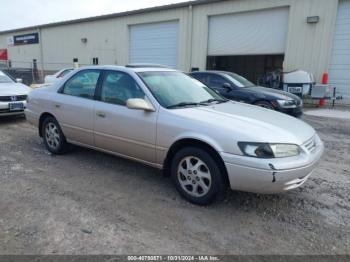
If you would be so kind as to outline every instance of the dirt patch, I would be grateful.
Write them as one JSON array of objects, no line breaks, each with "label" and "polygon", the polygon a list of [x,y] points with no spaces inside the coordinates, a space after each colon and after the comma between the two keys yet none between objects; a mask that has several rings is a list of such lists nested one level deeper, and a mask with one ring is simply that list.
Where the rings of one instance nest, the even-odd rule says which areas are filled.
[{"label": "dirt patch", "polygon": [[261,195],[238,192],[230,192],[226,200],[206,208],[192,205],[181,199],[168,178],[162,177],[161,172],[130,161],[101,153],[77,147],[65,156],[54,156],[47,153],[36,129],[20,119],[0,119],[0,254],[220,254],[350,254],[350,121],[306,116],[305,120],[317,129],[326,146],[326,152],[320,165],[315,171],[311,178],[302,188],[280,195]]}]

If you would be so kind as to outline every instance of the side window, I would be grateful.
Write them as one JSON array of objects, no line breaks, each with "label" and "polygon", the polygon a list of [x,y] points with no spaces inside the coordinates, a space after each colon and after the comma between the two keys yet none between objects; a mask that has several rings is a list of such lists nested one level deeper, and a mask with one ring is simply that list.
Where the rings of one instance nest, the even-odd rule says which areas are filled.
[{"label": "side window", "polygon": [[86,71],[81,71],[79,72],[67,81],[64,86],[63,91],[62,93],[65,94],[89,99],[94,99],[94,96],[96,87],[100,73],[100,71],[98,70],[84,70]]},{"label": "side window", "polygon": [[214,88],[222,88],[224,83],[229,82],[222,77],[217,75],[210,75],[208,78],[209,82],[209,84],[208,82],[209,87]]},{"label": "side window", "polygon": [[136,82],[131,76],[127,74],[122,72],[113,71],[109,71],[105,73],[102,85],[101,94],[101,101],[103,102],[125,106],[128,99],[137,98],[144,98],[145,96],[144,92],[141,89]]},{"label": "side window", "polygon": [[204,84],[207,85],[209,84],[208,78],[208,74],[195,74],[192,76]]}]

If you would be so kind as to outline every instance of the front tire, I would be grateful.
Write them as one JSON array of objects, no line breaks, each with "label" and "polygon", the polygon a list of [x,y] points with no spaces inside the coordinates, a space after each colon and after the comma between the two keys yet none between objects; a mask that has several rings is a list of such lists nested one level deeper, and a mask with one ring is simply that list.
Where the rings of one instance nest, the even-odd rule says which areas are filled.
[{"label": "front tire", "polygon": [[224,177],[216,161],[205,151],[201,149],[193,147],[185,148],[176,153],[172,161],[171,168],[171,175],[174,183],[181,196],[191,203],[199,205],[208,205],[215,201],[224,197],[226,190]]},{"label": "front tire", "polygon": [[275,110],[272,104],[266,101],[259,101],[255,103],[255,105],[261,107],[272,110]]},{"label": "front tire", "polygon": [[66,141],[66,139],[56,119],[52,117],[47,117],[44,121],[42,127],[42,131],[44,143],[48,151],[52,153],[53,154],[62,154],[66,152],[68,145]]}]

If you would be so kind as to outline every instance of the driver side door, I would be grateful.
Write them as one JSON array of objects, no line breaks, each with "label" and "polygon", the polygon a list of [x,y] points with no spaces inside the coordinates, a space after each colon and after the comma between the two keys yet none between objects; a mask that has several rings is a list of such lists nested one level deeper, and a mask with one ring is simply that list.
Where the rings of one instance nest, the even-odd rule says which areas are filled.
[{"label": "driver side door", "polygon": [[[208,74],[207,79],[207,85],[218,92],[223,96],[230,99],[235,99],[231,96],[233,95],[233,90],[234,88],[230,82],[230,81],[219,75],[213,74]],[[224,87],[224,84],[229,84],[231,85],[231,89]]]},{"label": "driver side door", "polygon": [[[247,98],[243,89],[238,87],[228,79],[222,76],[214,74],[209,74],[208,79],[209,86],[220,93],[223,96],[228,99],[233,100],[239,102],[247,102]],[[225,87],[224,85],[228,85],[226,84],[230,85],[230,89],[229,87]]]}]

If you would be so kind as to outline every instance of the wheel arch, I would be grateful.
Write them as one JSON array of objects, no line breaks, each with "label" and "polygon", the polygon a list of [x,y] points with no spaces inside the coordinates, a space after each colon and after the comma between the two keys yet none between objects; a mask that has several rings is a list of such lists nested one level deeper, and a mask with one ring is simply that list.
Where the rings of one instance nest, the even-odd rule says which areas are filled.
[{"label": "wheel arch", "polygon": [[272,100],[266,99],[260,99],[262,98],[258,99],[260,98],[257,99],[251,104],[256,105],[258,104],[256,103],[262,102],[266,103],[270,105],[275,109],[276,109],[276,105],[275,104]]},{"label": "wheel arch", "polygon": [[43,112],[45,113],[42,113],[39,119],[38,129],[40,137],[42,137],[43,136],[42,131],[42,127],[44,120],[48,117],[52,117],[56,119],[55,116],[48,112]]},{"label": "wheel arch", "polygon": [[225,181],[228,185],[229,182],[227,170],[223,160],[215,146],[212,145],[200,139],[196,138],[181,138],[173,143],[169,149],[165,158],[163,166],[164,170],[164,175],[166,176],[170,176],[170,168],[172,160],[176,153],[177,152],[182,149],[188,147],[196,147],[204,150],[210,154],[214,159],[218,165],[221,171],[224,176]]}]

